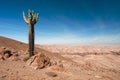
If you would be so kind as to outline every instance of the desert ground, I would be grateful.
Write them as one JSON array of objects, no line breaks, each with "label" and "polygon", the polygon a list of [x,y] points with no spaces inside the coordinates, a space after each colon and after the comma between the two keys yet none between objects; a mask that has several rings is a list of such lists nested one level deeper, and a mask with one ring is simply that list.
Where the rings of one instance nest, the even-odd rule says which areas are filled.
[{"label": "desert ground", "polygon": [[26,62],[24,59],[28,54],[28,45],[24,43],[11,39],[0,36],[0,80],[120,80],[120,46],[118,45],[83,45],[75,46],[55,45],[37,45],[35,49],[35,55],[28,60]]}]

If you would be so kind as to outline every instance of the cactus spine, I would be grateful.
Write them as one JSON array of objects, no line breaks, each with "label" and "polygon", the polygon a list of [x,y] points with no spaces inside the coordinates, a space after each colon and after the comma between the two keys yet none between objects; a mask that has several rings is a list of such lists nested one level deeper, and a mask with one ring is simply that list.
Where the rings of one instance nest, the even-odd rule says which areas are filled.
[{"label": "cactus spine", "polygon": [[26,18],[24,11],[23,14],[23,18],[24,20],[27,24],[29,28],[29,57],[33,56],[34,54],[34,24],[36,24],[38,20],[39,14],[37,12],[37,14],[33,12],[35,11],[32,11],[28,10],[28,18]]}]

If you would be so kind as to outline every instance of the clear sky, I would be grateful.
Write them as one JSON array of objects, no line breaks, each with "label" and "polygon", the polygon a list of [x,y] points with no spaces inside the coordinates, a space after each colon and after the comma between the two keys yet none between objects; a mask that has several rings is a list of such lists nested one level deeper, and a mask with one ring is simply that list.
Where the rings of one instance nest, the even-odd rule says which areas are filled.
[{"label": "clear sky", "polygon": [[18,40],[24,42],[28,43],[28,27],[26,23],[25,23],[23,19],[22,14],[23,10],[27,15],[28,9],[29,9],[33,10],[38,13],[40,14],[38,23],[35,26],[35,43],[38,44],[69,44],[73,45],[80,44],[120,44],[120,0],[1,0],[0,3],[0,36],[3,36]]}]

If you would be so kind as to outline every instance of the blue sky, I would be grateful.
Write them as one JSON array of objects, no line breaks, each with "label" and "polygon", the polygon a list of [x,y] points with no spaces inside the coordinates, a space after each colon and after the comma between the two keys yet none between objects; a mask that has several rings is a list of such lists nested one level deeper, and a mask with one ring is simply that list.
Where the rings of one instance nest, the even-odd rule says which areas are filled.
[{"label": "blue sky", "polygon": [[24,42],[28,43],[28,27],[26,23],[24,21],[22,15],[23,10],[27,16],[28,9],[34,10],[36,12],[40,14],[38,23],[35,26],[35,43],[38,44],[67,44],[71,45],[88,44],[120,44],[120,1],[118,0],[1,0],[0,3],[0,36],[3,36],[18,40]]}]

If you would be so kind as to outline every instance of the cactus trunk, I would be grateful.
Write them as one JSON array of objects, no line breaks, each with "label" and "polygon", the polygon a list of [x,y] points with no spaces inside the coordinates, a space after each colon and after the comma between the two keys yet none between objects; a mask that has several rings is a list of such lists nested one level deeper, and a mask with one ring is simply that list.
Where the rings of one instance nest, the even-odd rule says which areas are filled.
[{"label": "cactus trunk", "polygon": [[29,25],[29,55],[30,57],[34,55],[34,25]]},{"label": "cactus trunk", "polygon": [[25,22],[26,22],[29,27],[29,36],[28,34],[29,38],[29,57],[26,59],[30,59],[28,58],[34,55],[34,24],[36,24],[37,23],[39,14],[34,13],[34,11],[32,11],[28,10],[28,18],[26,18],[24,11],[23,14],[23,18]]}]

